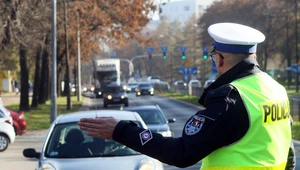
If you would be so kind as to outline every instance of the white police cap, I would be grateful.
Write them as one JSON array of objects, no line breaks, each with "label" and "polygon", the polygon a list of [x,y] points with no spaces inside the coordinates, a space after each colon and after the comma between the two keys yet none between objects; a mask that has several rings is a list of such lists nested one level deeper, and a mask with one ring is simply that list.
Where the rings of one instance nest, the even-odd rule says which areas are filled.
[{"label": "white police cap", "polygon": [[219,23],[211,25],[208,29],[208,32],[213,39],[214,39],[214,45],[216,50],[225,52],[234,53],[254,53],[256,52],[257,44],[262,42],[266,39],[265,38],[264,34],[257,30],[248,26],[243,25],[235,23]]}]

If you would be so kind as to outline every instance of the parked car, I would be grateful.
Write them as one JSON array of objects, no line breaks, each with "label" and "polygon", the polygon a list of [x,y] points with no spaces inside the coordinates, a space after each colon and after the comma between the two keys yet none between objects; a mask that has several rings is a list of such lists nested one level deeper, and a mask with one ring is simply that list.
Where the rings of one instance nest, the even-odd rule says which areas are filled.
[{"label": "parked car", "polygon": [[106,116],[112,116],[122,120],[129,120],[134,122],[139,126],[147,129],[146,125],[138,114],[134,112],[111,110],[91,110],[87,111],[84,111],[60,115],[54,121],[51,125],[46,136],[40,153],[32,148],[27,148],[23,150],[23,155],[28,158],[36,158],[39,160],[36,169],[79,170],[116,170],[123,169],[139,170],[148,169],[163,170],[163,165],[160,161],[135,151],[124,145],[112,140],[106,140],[89,136],[88,136],[86,131],[80,130],[77,124],[81,118],[92,118]]},{"label": "parked car", "polygon": [[25,133],[26,131],[27,124],[24,118],[24,111],[16,112],[12,110],[10,110],[8,109],[13,120],[13,127],[16,135],[21,135]]},{"label": "parked car", "polygon": [[84,85],[83,88],[83,92],[93,92],[95,89],[96,88],[92,85]]},{"label": "parked car", "polygon": [[103,100],[103,105],[105,108],[109,106],[107,105],[119,104],[123,104],[127,107],[129,104],[128,97],[125,91],[122,86],[114,85],[109,85],[104,89]]},{"label": "parked car", "polygon": [[136,96],[146,95],[150,95],[153,96],[154,94],[154,90],[153,86],[149,83],[147,82],[143,82],[145,83],[139,83],[137,88],[136,89]]},{"label": "parked car", "polygon": [[198,80],[190,80],[188,84],[189,86],[194,87],[201,87],[201,82]]},{"label": "parked car", "polygon": [[15,139],[15,134],[13,126],[12,127],[13,122],[12,118],[10,115],[9,111],[2,105],[0,105],[0,152],[1,152],[5,151],[8,147],[8,145],[14,143]]},{"label": "parked car", "polygon": [[136,82],[130,82],[127,84],[127,88],[126,91],[129,92],[135,92],[136,88],[138,87],[138,83]]},{"label": "parked car", "polygon": [[120,109],[128,111],[136,112],[140,115],[146,124],[149,129],[151,129],[151,131],[159,133],[167,137],[172,137],[173,135],[173,133],[170,128],[169,123],[172,123],[176,121],[176,119],[175,118],[167,119],[165,116],[165,115],[159,106],[160,105],[143,105],[145,106],[140,106],[125,108],[120,107],[122,108]]},{"label": "parked car", "polygon": [[206,80],[203,87],[205,89],[206,88],[214,82],[216,80]]}]

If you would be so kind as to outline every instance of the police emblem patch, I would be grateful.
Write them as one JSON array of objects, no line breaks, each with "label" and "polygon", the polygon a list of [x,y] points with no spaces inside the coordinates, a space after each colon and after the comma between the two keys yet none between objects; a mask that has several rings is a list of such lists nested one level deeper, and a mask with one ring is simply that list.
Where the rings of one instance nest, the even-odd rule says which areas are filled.
[{"label": "police emblem patch", "polygon": [[153,138],[151,130],[147,129],[143,131],[139,134],[140,136],[141,144],[144,145],[145,144]]},{"label": "police emblem patch", "polygon": [[205,118],[203,117],[197,116],[199,115],[194,115],[188,122],[185,127],[185,134],[188,135],[193,135],[197,133],[201,130],[202,127],[205,122]]}]

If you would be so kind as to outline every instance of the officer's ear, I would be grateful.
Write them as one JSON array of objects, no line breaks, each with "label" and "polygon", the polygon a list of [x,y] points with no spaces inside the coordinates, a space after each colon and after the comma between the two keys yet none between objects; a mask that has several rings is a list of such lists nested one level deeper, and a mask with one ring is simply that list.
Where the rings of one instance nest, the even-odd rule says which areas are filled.
[{"label": "officer's ear", "polygon": [[216,60],[216,64],[219,68],[223,66],[224,66],[224,58],[223,58],[219,56],[218,57]]}]

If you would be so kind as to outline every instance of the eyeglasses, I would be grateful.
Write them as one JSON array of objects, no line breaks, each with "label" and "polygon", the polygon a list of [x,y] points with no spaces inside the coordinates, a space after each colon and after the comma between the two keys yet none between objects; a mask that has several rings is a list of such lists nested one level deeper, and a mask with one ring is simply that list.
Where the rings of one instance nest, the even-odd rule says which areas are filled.
[{"label": "eyeglasses", "polygon": [[219,54],[222,59],[224,59],[224,56],[220,53],[213,50],[210,54],[210,56],[213,62],[214,61],[215,63],[216,59],[216,54]]}]

